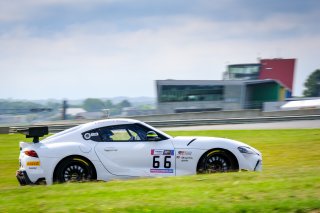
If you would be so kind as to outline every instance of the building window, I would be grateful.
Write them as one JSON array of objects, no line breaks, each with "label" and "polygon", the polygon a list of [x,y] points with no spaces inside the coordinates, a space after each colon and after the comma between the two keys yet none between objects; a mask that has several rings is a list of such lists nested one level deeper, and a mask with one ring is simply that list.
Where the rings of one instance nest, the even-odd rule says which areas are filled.
[{"label": "building window", "polygon": [[230,65],[228,66],[227,79],[230,80],[255,80],[259,78],[260,66],[260,64],[244,64],[242,65]]},{"label": "building window", "polygon": [[219,101],[223,100],[223,86],[217,85],[161,85],[160,87],[159,102],[182,102],[203,101]]}]

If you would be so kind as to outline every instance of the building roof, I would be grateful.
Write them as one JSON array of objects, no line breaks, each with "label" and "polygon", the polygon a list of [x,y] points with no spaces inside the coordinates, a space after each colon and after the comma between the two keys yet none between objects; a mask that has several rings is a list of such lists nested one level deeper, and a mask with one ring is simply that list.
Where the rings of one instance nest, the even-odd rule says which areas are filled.
[{"label": "building roof", "polygon": [[277,80],[271,79],[264,79],[262,80],[254,80],[246,81],[245,84],[257,84],[266,83],[270,83],[274,82],[280,85],[290,91],[292,90],[284,85],[284,84]]},{"label": "building roof", "polygon": [[157,85],[242,85],[255,84],[272,83],[276,83],[287,89],[291,91],[291,90],[279,81],[277,80],[272,79],[254,80],[173,80],[169,79],[171,80],[156,80]]},{"label": "building roof", "polygon": [[157,85],[236,85],[243,84],[243,81],[237,80],[173,80],[169,79],[171,80],[156,80]]},{"label": "building roof", "polygon": [[238,67],[253,66],[261,66],[261,64],[259,63],[245,63],[243,64],[231,64],[227,66],[230,67]]}]

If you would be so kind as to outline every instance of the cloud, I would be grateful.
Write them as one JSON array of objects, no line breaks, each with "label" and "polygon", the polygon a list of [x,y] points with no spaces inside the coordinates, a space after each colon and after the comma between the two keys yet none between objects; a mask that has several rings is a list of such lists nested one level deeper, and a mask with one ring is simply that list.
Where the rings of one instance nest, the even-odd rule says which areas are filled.
[{"label": "cloud", "polygon": [[[221,79],[227,63],[255,63],[257,57],[270,58],[278,57],[291,58],[298,58],[295,94],[301,94],[303,81],[309,73],[320,66],[317,58],[320,42],[318,28],[315,21],[319,16],[315,9],[308,14],[295,12],[292,8],[289,13],[272,13],[267,16],[262,16],[256,19],[248,18],[240,13],[241,18],[237,20],[218,18],[218,15],[209,16],[210,12],[217,11],[228,6],[234,9],[234,1],[226,1],[222,4],[214,5],[209,1],[203,1],[195,8],[190,8],[191,3],[187,0],[182,11],[175,7],[169,12],[162,13],[160,9],[154,14],[149,11],[134,12],[128,15],[118,15],[118,20],[93,15],[84,21],[65,21],[65,17],[58,22],[59,27],[51,27],[55,23],[34,21],[31,13],[44,8],[43,12],[38,12],[33,16],[44,16],[52,18],[50,14],[45,16],[52,5],[69,8],[74,6],[74,1],[46,1],[46,3],[37,3],[40,1],[31,1],[26,7],[26,11],[22,12],[19,23],[0,28],[0,69],[2,76],[0,91],[0,97],[31,98],[69,98],[108,97],[121,95],[136,96],[155,96],[154,79]],[[138,8],[146,1],[128,1],[117,3],[109,1],[107,6],[97,1],[103,7],[117,7],[124,4],[126,12],[128,7],[137,4],[134,8]],[[75,18],[80,14],[89,14],[98,9],[91,5],[91,9],[85,7],[87,1],[80,1]],[[205,15],[198,15],[201,11],[206,11]],[[246,8],[240,7],[239,11],[246,11]],[[161,9],[168,7],[161,4]],[[48,30],[45,23],[50,25]]]}]

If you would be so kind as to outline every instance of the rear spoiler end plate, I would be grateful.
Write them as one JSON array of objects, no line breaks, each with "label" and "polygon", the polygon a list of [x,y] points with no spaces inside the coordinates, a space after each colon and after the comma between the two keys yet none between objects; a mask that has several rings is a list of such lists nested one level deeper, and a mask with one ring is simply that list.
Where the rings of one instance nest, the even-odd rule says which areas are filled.
[{"label": "rear spoiler end plate", "polygon": [[17,127],[16,132],[26,135],[26,138],[33,138],[33,141],[34,143],[38,143],[39,142],[39,138],[45,136],[43,135],[47,135],[49,132],[48,126],[34,126],[30,127],[24,127],[18,128]]}]

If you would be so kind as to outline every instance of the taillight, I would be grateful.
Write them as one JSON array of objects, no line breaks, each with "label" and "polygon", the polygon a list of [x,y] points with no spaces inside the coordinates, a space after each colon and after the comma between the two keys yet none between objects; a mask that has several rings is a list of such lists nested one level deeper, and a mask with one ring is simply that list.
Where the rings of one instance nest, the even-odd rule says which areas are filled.
[{"label": "taillight", "polygon": [[25,153],[23,154],[26,154],[28,156],[38,158],[38,157],[37,153],[33,150],[27,150],[23,152]]}]

